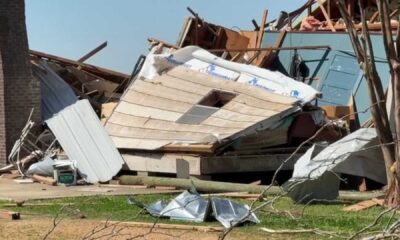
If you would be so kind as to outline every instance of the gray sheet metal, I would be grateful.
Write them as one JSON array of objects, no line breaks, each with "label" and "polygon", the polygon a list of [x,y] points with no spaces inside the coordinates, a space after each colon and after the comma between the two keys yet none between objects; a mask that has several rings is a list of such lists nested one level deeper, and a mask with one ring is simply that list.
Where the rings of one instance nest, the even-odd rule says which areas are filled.
[{"label": "gray sheet metal", "polygon": [[213,210],[214,216],[225,228],[229,228],[237,224],[249,221],[255,223],[261,223],[257,217],[254,213],[250,211],[250,207],[247,205],[243,205],[232,201],[228,199],[220,198],[211,198],[211,205]]},{"label": "gray sheet metal", "polygon": [[207,216],[209,209],[209,201],[204,199],[200,195],[189,193],[187,190],[172,200],[161,212],[160,215],[164,217],[169,217],[172,219],[185,220],[199,222],[203,222]]},{"label": "gray sheet metal", "polygon": [[162,216],[161,215],[161,213],[163,209],[167,206],[167,202],[166,202],[162,199],[146,207],[145,208],[147,212],[152,215],[156,217]]},{"label": "gray sheet metal", "polygon": [[305,201],[310,198],[317,199],[325,199],[330,200],[336,198],[338,191],[339,182],[337,174],[342,173],[359,176],[366,177],[381,183],[386,184],[386,173],[382,153],[377,138],[376,130],[373,128],[363,128],[356,131],[328,146],[318,153],[315,145],[308,150],[296,163],[292,178],[286,186],[290,186],[290,191],[294,193],[288,193],[297,201]]},{"label": "gray sheet metal", "polygon": [[141,208],[143,208],[151,215],[155,217],[160,217],[162,210],[169,204],[163,199],[161,199],[151,204],[146,206],[140,202],[136,200],[133,196],[129,196],[127,200],[128,204],[133,205],[135,205]]},{"label": "gray sheet metal", "polygon": [[107,181],[117,174],[122,167],[123,161],[120,155],[111,139],[105,131],[93,109],[87,100],[83,100],[77,101],[75,95],[70,87],[53,71],[44,63],[40,64],[44,70],[38,68],[34,68],[34,74],[41,80],[42,88],[43,118],[55,136],[70,159],[77,161],[77,167],[81,175],[87,182],[94,183],[101,181]]},{"label": "gray sheet metal", "polygon": [[381,150],[377,141],[377,136],[375,128],[363,128],[354,132],[332,144],[327,147],[313,157],[315,151],[315,147],[310,148],[297,162],[294,169],[293,178],[309,178],[314,179],[320,177],[325,171],[333,171],[339,173],[344,173],[359,176],[367,177],[373,180],[386,184],[386,177],[384,163]]}]

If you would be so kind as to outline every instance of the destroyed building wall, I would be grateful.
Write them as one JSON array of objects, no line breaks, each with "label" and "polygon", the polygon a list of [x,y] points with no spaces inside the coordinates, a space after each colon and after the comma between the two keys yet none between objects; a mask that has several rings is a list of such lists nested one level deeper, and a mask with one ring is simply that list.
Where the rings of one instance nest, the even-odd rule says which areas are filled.
[{"label": "destroyed building wall", "polygon": [[36,122],[40,122],[40,87],[39,82],[32,77],[28,49],[28,42],[25,21],[25,5],[24,0],[1,0],[0,3],[0,166],[5,164],[7,160],[7,155],[11,149],[16,139],[18,139],[20,132],[25,125],[29,116],[31,109],[35,109],[32,120]]},{"label": "destroyed building wall", "polygon": [[[309,84],[322,93],[322,99],[318,99],[318,105],[323,106],[328,105],[339,106],[350,105],[354,95],[354,103],[357,111],[362,111],[368,108],[370,104],[368,98],[367,84],[364,80],[362,72],[358,65],[349,37],[347,33],[317,32],[293,32],[287,34],[282,44],[282,47],[326,45],[331,46],[330,50],[321,49],[315,50],[298,50],[297,52],[300,56],[306,67],[306,74],[305,83]],[[376,65],[384,88],[388,87],[390,77],[381,34],[371,34],[371,37],[376,57]],[[295,50],[280,50],[278,58],[271,67],[276,70],[289,75],[292,60]],[[263,40],[263,47],[273,46],[280,33],[267,31]],[[368,110],[367,112],[358,114],[360,125],[365,122],[372,116]]]}]

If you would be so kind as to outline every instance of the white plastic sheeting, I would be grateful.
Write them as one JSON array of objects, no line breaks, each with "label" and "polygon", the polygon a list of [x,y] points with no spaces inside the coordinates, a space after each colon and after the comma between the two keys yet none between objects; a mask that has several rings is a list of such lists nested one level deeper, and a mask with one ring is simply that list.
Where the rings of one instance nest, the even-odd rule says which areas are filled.
[{"label": "white plastic sheeting", "polygon": [[152,79],[160,75],[162,71],[178,65],[216,77],[222,80],[230,80],[250,84],[280,95],[295,97],[303,103],[308,102],[316,98],[319,92],[306,84],[297,81],[286,76],[279,72],[275,72],[250,65],[237,63],[225,60],[212,54],[205,50],[195,46],[189,46],[170,53],[155,54],[150,53],[147,57],[142,69],[139,74],[139,77],[143,77],[148,79]]}]

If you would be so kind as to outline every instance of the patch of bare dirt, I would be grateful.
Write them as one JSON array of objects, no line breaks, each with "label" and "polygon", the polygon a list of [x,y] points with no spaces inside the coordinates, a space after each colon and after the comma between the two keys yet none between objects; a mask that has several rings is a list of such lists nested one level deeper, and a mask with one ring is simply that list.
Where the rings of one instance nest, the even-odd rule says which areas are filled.
[{"label": "patch of bare dirt", "polygon": [[[63,219],[61,223],[57,226],[47,239],[84,239],[85,235],[90,237],[86,239],[132,239],[161,240],[165,239],[204,240],[214,240],[218,239],[219,232],[203,232],[191,230],[177,230],[153,229],[152,234],[146,234],[149,232],[149,228],[141,227],[122,226],[110,227],[95,234],[91,235],[94,229],[99,229],[105,225],[101,221],[81,219]],[[44,217],[39,217],[25,216],[20,220],[14,221],[0,220],[0,239],[10,239],[23,240],[42,239],[49,231],[53,226],[53,219]],[[233,232],[229,235],[227,239],[267,239],[264,237],[256,236],[249,234]],[[114,235],[111,233],[117,233]]]}]

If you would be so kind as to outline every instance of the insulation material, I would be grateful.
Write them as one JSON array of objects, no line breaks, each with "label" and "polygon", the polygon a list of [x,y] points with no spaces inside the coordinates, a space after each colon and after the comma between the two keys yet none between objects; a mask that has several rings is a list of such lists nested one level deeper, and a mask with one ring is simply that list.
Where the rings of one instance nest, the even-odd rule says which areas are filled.
[{"label": "insulation material", "polygon": [[172,53],[164,54],[149,54],[143,67],[139,75],[140,76],[148,79],[152,79],[158,76],[165,70],[173,67],[180,66],[196,71],[204,73],[222,80],[230,80],[248,84],[259,87],[267,91],[281,95],[294,97],[304,103],[315,99],[319,92],[307,85],[290,78],[279,72],[276,72],[254,66],[232,62],[218,57],[212,54],[207,51],[195,46],[190,46],[178,50]]}]

